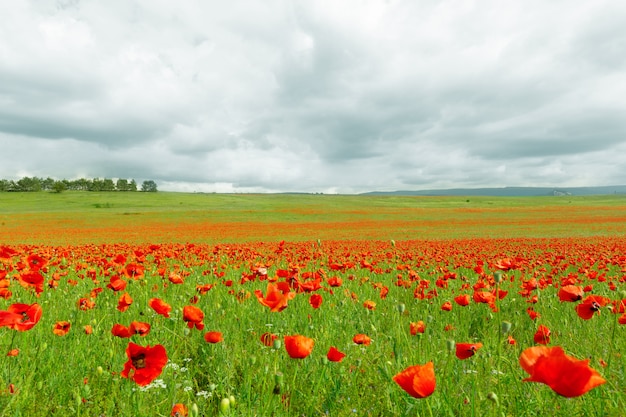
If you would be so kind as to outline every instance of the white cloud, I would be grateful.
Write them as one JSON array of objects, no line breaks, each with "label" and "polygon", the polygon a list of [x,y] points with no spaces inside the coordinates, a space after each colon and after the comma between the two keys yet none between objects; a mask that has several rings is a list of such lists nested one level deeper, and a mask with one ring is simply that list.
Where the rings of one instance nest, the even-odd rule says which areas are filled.
[{"label": "white cloud", "polygon": [[452,187],[625,184],[623,150],[626,142],[625,89],[626,3],[573,1],[475,2],[382,0],[230,2],[223,3],[113,0],[105,3],[75,0],[15,1],[4,9],[0,22],[0,178],[14,178],[28,174],[61,178],[90,177],[132,177],[157,180],[161,189],[208,191],[312,191],[335,192]]}]

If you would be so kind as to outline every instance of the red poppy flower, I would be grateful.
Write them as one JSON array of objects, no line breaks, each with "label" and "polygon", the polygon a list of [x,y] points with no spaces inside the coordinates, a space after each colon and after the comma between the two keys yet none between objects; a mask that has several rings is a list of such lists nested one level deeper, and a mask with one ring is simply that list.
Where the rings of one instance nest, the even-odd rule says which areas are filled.
[{"label": "red poppy flower", "polygon": [[79,309],[83,310],[81,311],[86,311],[94,308],[95,306],[95,302],[86,298],[80,298],[78,302]]},{"label": "red poppy flower", "polygon": [[121,291],[125,289],[127,285],[127,282],[119,277],[120,276],[112,276],[110,280],[109,284],[107,284],[107,287],[115,292]]},{"label": "red poppy flower", "polygon": [[131,297],[128,293],[124,293],[119,299],[117,308],[120,312],[124,312],[127,311],[130,306],[133,302],[132,298]]},{"label": "red poppy flower", "polygon": [[470,296],[467,294],[463,294],[454,298],[454,301],[460,306],[468,306],[470,302]]},{"label": "red poppy flower", "polygon": [[149,302],[149,306],[158,314],[168,318],[170,317],[170,312],[173,308],[168,304],[162,300],[158,298],[152,298]]},{"label": "red poppy flower", "polygon": [[539,382],[547,385],[558,394],[565,397],[577,397],[606,382],[598,372],[589,367],[589,360],[579,360],[564,353],[563,349],[558,346],[553,347],[537,346],[523,350],[519,360],[522,368],[531,376],[523,380],[529,382]]},{"label": "red poppy flower", "polygon": [[532,320],[536,320],[539,316],[540,318],[540,314],[533,309],[532,307],[528,307],[526,311],[529,316],[531,319]]},{"label": "red poppy flower", "polygon": [[565,285],[559,289],[558,294],[560,301],[565,302],[575,302],[580,300],[583,298],[584,292],[582,287],[573,285]]},{"label": "red poppy flower", "polygon": [[188,415],[188,407],[181,403],[176,403],[178,404],[174,404],[173,408],[172,408],[170,416],[173,417],[187,417]]},{"label": "red poppy flower", "polygon": [[353,342],[356,344],[370,345],[371,341],[371,338],[368,336],[364,334],[356,334],[353,338]]},{"label": "red poppy flower", "polygon": [[419,333],[424,333],[425,331],[425,326],[424,322],[420,320],[421,321],[415,322],[411,322],[410,325],[410,334],[414,336],[418,334]]},{"label": "red poppy flower", "polygon": [[29,330],[38,323],[42,315],[42,308],[36,303],[30,305],[26,304],[17,303],[9,306],[6,311],[0,311],[0,327],[8,327],[14,330],[23,331]]},{"label": "red poppy flower", "polygon": [[218,343],[223,341],[223,336],[221,332],[215,331],[211,331],[206,333],[205,332],[204,339],[207,343],[211,343],[213,344]]},{"label": "red poppy flower", "polygon": [[177,403],[172,408],[172,412],[170,413],[170,417],[187,417],[189,414],[189,410],[185,404]]},{"label": "red poppy flower", "polygon": [[129,327],[124,326],[120,324],[114,324],[111,330],[111,332],[114,336],[122,338],[127,338],[131,337],[133,333],[131,331]]},{"label": "red poppy flower", "polygon": [[42,269],[47,265],[48,261],[44,258],[37,254],[30,254],[26,259],[30,270],[37,271]]},{"label": "red poppy flower", "polygon": [[19,275],[19,282],[23,287],[28,288],[34,288],[37,295],[44,291],[43,290],[44,278],[39,272],[35,270],[36,271],[31,271],[23,273]]},{"label": "red poppy flower", "polygon": [[132,334],[137,334],[143,337],[147,335],[150,331],[151,327],[149,323],[134,321],[130,323],[129,329]]},{"label": "red poppy flower", "polygon": [[260,339],[262,343],[266,346],[270,347],[273,346],[274,340],[275,340],[279,337],[277,335],[266,332],[261,335]]},{"label": "red poppy flower", "polygon": [[517,343],[515,339],[514,339],[512,335],[508,335],[507,339],[507,343],[510,345],[516,345]]},{"label": "red poppy flower", "polygon": [[376,304],[375,302],[370,300],[366,300],[363,304],[364,307],[369,310],[375,310],[376,306]]},{"label": "red poppy flower", "polygon": [[85,325],[84,324],[83,329],[86,335],[91,335],[93,332],[93,327],[90,325]]},{"label": "red poppy flower", "polygon": [[476,351],[482,347],[482,343],[478,342],[479,343],[456,343],[456,354],[457,358],[463,360],[473,356],[476,352]]},{"label": "red poppy flower", "polygon": [[13,357],[18,356],[19,354],[19,349],[15,348],[9,351],[6,356]]},{"label": "red poppy flower", "polygon": [[134,382],[141,386],[147,385],[160,375],[168,360],[165,348],[161,345],[149,346],[143,347],[130,342],[127,347],[126,352],[128,359],[120,375],[125,378],[132,378]]},{"label": "red poppy flower", "polygon": [[342,279],[336,276],[329,278],[328,281],[327,280],[329,286],[334,287],[338,287],[342,285]]},{"label": "red poppy flower", "polygon": [[447,301],[441,306],[441,310],[446,311],[451,311],[452,309],[452,304],[448,301]]},{"label": "red poppy flower", "polygon": [[309,298],[309,304],[315,309],[319,308],[321,305],[323,300],[321,295],[319,294],[312,294]]},{"label": "red poppy flower", "polygon": [[314,345],[314,340],[310,338],[300,335],[295,335],[293,336],[285,336],[284,338],[285,348],[290,357],[296,359],[301,359],[306,357],[312,352]]},{"label": "red poppy flower", "polygon": [[58,336],[65,336],[69,331],[71,327],[71,323],[70,323],[66,321],[59,321],[54,325],[53,329],[53,333]]},{"label": "red poppy flower", "polygon": [[279,312],[285,309],[287,306],[288,301],[294,298],[296,294],[295,292],[291,292],[289,285],[287,282],[282,281],[275,284],[268,282],[266,294],[265,298],[260,290],[255,290],[255,295],[261,304],[270,308],[272,312]]},{"label": "red poppy flower", "polygon": [[534,342],[538,344],[546,345],[550,343],[550,338],[551,332],[549,328],[544,325],[539,325],[537,330],[534,336]]},{"label": "red poppy flower", "polygon": [[204,317],[204,313],[197,307],[190,305],[188,305],[183,308],[183,319],[187,324],[189,328],[195,328],[199,330],[204,330],[204,325],[203,321]]},{"label": "red poppy flower", "polygon": [[582,303],[578,304],[576,307],[576,311],[579,317],[585,320],[591,319],[596,312],[600,315],[600,309],[609,303],[610,299],[600,296],[590,295],[585,298]]},{"label": "red poppy flower", "polygon": [[487,304],[494,303],[496,298],[494,293],[487,291],[475,291],[473,294],[473,298],[474,302],[479,303],[485,303]]},{"label": "red poppy flower", "polygon": [[432,361],[422,365],[415,365],[407,368],[393,377],[393,380],[405,391],[414,398],[424,398],[430,396],[434,391],[436,386],[436,382],[433,363]]},{"label": "red poppy flower", "polygon": [[327,359],[332,362],[341,362],[346,355],[345,353],[341,352],[333,346],[331,346],[327,354]]}]

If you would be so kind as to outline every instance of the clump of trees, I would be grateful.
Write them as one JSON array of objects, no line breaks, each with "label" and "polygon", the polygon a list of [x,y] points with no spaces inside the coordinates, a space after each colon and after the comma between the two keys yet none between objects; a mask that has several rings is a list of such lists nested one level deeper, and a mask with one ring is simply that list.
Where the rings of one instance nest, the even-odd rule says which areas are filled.
[{"label": "clump of trees", "polygon": [[[138,185],[134,179],[125,179],[121,178],[116,180],[106,178],[102,179],[99,178],[89,179],[82,178],[74,180],[57,180],[50,178],[24,177],[16,181],[12,180],[0,179],[0,192],[26,192],[49,191],[60,193],[66,190],[108,192],[106,191],[133,192],[138,191]],[[145,180],[141,186],[141,191],[146,192],[157,192],[157,183],[152,180]]]}]

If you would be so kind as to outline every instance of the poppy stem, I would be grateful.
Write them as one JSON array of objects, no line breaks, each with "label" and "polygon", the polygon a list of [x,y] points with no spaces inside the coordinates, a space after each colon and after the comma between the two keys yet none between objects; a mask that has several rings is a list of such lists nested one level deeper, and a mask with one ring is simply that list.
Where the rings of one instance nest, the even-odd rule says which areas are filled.
[{"label": "poppy stem", "polygon": [[617,325],[619,317],[619,315],[617,314],[612,314],[615,316],[613,322],[610,341],[609,342],[609,350],[607,359],[606,363],[605,374],[607,377],[610,375],[610,371],[612,360],[614,348],[614,344]]}]

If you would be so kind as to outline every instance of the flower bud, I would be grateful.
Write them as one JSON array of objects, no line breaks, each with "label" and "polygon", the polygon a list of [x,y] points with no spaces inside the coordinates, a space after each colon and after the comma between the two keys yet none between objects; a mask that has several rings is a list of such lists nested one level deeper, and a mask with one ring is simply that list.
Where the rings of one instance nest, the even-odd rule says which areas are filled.
[{"label": "flower bud", "polygon": [[222,398],[220,402],[219,409],[221,413],[228,413],[230,409],[230,402],[229,398]]},{"label": "flower bud", "polygon": [[512,326],[512,323],[508,321],[503,321],[501,324],[501,329],[502,333],[508,333],[510,330]]},{"label": "flower bud", "polygon": [[400,314],[404,313],[404,312],[406,308],[406,307],[404,303],[400,303],[397,305],[397,309]]},{"label": "flower bud", "polygon": [[446,342],[447,349],[451,352],[455,351],[456,347],[455,341],[452,339],[448,339]]},{"label": "flower bud", "polygon": [[273,348],[276,350],[280,350],[282,346],[282,341],[279,339],[275,339],[273,342]]},{"label": "flower bud", "polygon": [[231,395],[228,397],[230,404],[231,407],[235,407],[236,405],[236,400],[234,396],[235,395]]},{"label": "flower bud", "polygon": [[496,271],[493,276],[494,280],[496,283],[500,283],[502,281],[503,275],[501,271]]},{"label": "flower bud", "polygon": [[191,417],[198,417],[199,415],[199,409],[197,404],[195,403],[194,403],[191,405],[190,412]]},{"label": "flower bud", "polygon": [[489,400],[495,403],[496,404],[500,403],[499,402],[497,394],[493,392],[489,392],[486,397]]}]

